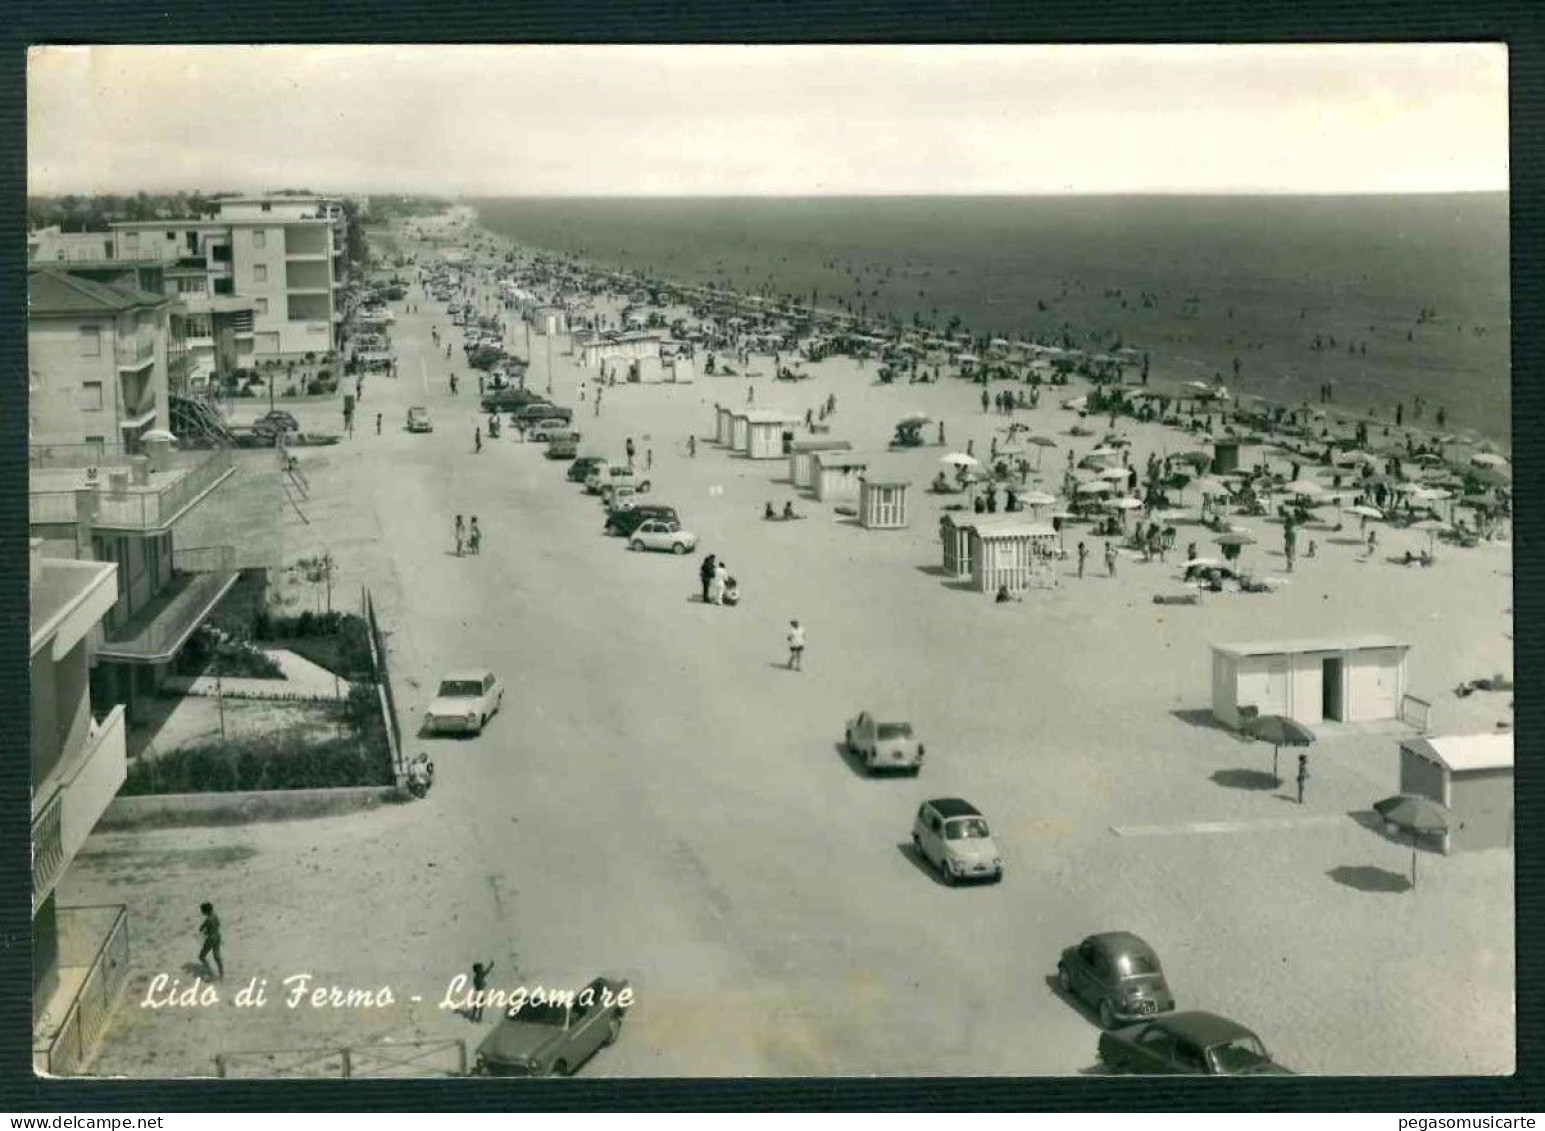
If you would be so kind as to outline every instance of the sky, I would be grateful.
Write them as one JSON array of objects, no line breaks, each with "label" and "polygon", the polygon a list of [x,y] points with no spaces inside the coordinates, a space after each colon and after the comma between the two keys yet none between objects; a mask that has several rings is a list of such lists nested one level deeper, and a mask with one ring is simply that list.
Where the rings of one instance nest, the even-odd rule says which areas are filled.
[{"label": "sky", "polygon": [[1507,48],[1493,44],[1133,46],[133,46],[36,48],[28,54],[29,193],[295,189],[342,193],[395,192],[460,196],[1042,194],[1175,192],[1392,193],[1507,190]]}]

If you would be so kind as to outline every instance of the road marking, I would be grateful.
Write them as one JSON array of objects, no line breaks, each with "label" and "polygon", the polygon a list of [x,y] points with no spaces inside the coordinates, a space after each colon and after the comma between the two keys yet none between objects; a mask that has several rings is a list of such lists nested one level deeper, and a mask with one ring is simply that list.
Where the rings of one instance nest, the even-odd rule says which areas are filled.
[{"label": "road marking", "polygon": [[1111,832],[1122,837],[1190,834],[1206,834],[1282,830],[1301,828],[1324,827],[1343,823],[1349,819],[1344,813],[1330,816],[1312,816],[1297,818],[1272,818],[1256,820],[1197,822],[1175,825],[1111,826]]}]

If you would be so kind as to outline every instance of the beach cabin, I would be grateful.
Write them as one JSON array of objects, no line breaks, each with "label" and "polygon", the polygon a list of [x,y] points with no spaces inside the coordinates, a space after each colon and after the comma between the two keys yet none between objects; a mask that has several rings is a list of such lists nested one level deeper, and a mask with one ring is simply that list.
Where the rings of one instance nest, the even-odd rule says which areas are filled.
[{"label": "beach cabin", "polygon": [[623,373],[630,362],[647,357],[658,357],[663,339],[660,335],[649,333],[629,333],[625,334],[612,334],[581,343],[578,347],[580,364],[590,368],[598,368],[605,362],[609,371],[615,363],[621,363]]},{"label": "beach cabin", "polygon": [[1218,439],[1213,444],[1214,453],[1211,470],[1213,474],[1224,474],[1236,471],[1240,468],[1241,458],[1241,442],[1236,439]]},{"label": "beach cabin", "polygon": [[855,503],[858,498],[862,476],[868,465],[867,460],[848,451],[831,450],[816,452],[814,456],[814,493],[817,500],[832,503]]},{"label": "beach cabin", "polygon": [[1482,733],[1467,735],[1407,739],[1400,742],[1400,792],[1426,797],[1447,807],[1462,825],[1443,837],[1443,852],[1513,847],[1514,741],[1512,733]]},{"label": "beach cabin", "polygon": [[738,452],[747,452],[749,440],[749,423],[747,411],[732,411],[730,420],[731,430],[729,445],[732,450]]},{"label": "beach cabin", "polygon": [[814,458],[817,453],[823,451],[851,451],[851,441],[821,438],[815,439],[794,440],[789,447],[790,480],[796,488],[811,489],[814,482]]},{"label": "beach cabin", "polygon": [[563,308],[554,306],[536,306],[531,311],[528,317],[533,333],[545,335],[554,335],[567,333],[567,313]]},{"label": "beach cabin", "polygon": [[733,436],[733,425],[734,409],[721,405],[716,407],[715,436],[715,443],[724,446],[730,445]]},{"label": "beach cabin", "polygon": [[666,381],[679,384],[694,383],[694,361],[688,356],[677,354],[669,363],[666,374]]},{"label": "beach cabin", "polygon": [[1238,729],[1246,716],[1242,709],[1254,708],[1257,715],[1281,715],[1311,726],[1325,722],[1357,722],[1398,719],[1405,694],[1408,643],[1384,636],[1351,637],[1212,645],[1212,713],[1221,724]]},{"label": "beach cabin", "polygon": [[637,382],[645,384],[654,384],[663,383],[665,376],[664,362],[657,356],[648,356],[637,359],[633,364]]},{"label": "beach cabin", "polygon": [[908,522],[908,481],[894,478],[870,478],[866,476],[860,478],[859,511],[860,524],[867,529],[901,529],[906,527]]},{"label": "beach cabin", "polygon": [[1056,583],[1051,563],[1058,553],[1058,534],[1050,524],[1017,517],[973,517],[978,521],[966,527],[968,567],[974,590],[992,595],[1005,586],[1010,592],[1018,592],[1031,588],[1047,588]]},{"label": "beach cabin", "polygon": [[747,441],[745,450],[751,459],[771,459],[782,458],[786,451],[785,443],[792,443],[795,428],[800,418],[786,413],[773,410],[755,410],[746,412]]}]

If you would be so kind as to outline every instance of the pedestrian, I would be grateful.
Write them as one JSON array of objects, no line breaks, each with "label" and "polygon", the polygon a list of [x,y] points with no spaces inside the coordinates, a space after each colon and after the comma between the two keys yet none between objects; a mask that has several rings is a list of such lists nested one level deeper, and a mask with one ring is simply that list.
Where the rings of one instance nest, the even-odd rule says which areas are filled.
[{"label": "pedestrian", "polygon": [[202,917],[199,930],[203,941],[198,957],[199,964],[208,969],[206,958],[213,957],[217,980],[223,980],[223,960],[221,952],[222,943],[220,922],[211,902],[204,902],[199,906]]},{"label": "pedestrian", "polygon": [[946,442],[946,436],[945,423],[941,420],[938,424],[938,442],[940,446],[944,446]]},{"label": "pedestrian", "polygon": [[457,556],[461,556],[463,551],[463,545],[465,534],[464,520],[462,515],[458,514],[455,517],[455,551]]},{"label": "pedestrian", "polygon": [[598,384],[594,401],[593,415],[597,417],[600,415],[603,386]]},{"label": "pedestrian", "polygon": [[709,593],[710,585],[715,576],[716,570],[716,557],[712,554],[708,554],[700,565],[701,598],[703,603],[709,603]]},{"label": "pedestrian", "polygon": [[480,453],[482,448],[482,434],[480,426],[475,426],[475,454]]},{"label": "pedestrian", "polygon": [[478,389],[480,397],[485,391],[485,379],[484,375],[480,373],[478,379]]},{"label": "pedestrian", "polygon": [[625,449],[628,465],[631,469],[634,465],[635,455],[636,450],[634,441],[632,437],[627,437],[625,445]]},{"label": "pedestrian", "polygon": [[1107,541],[1105,545],[1104,553],[1105,563],[1107,567],[1109,577],[1114,578],[1116,572],[1117,554],[1113,545]]},{"label": "pedestrian", "polygon": [[1307,767],[1307,755],[1301,753],[1298,757],[1298,768],[1296,777],[1297,793],[1297,803],[1302,805],[1304,801],[1304,795],[1305,785],[1309,775]]},{"label": "pedestrian", "polygon": [[805,645],[805,633],[798,619],[790,621],[790,627],[786,635],[789,651],[788,666],[790,670],[802,670],[802,656]]},{"label": "pedestrian", "polygon": [[579,386],[579,402],[584,403],[586,399],[586,383],[582,381]]},{"label": "pedestrian", "polygon": [[652,448],[648,448],[646,451],[646,470],[652,470],[653,458]]},{"label": "pedestrian", "polygon": [[1077,546],[1077,575],[1081,580],[1085,575],[1086,562],[1088,554],[1088,550],[1084,542],[1079,542]]},{"label": "pedestrian", "polygon": [[696,439],[695,435],[689,435],[688,444],[689,458],[695,458],[697,447]]},{"label": "pedestrian", "polygon": [[980,398],[983,413],[988,412],[990,403],[990,396],[987,390],[983,388]]},{"label": "pedestrian", "polygon": [[470,552],[475,555],[480,553],[481,537],[481,533],[476,516],[472,516],[469,525],[468,540]]},{"label": "pedestrian", "polygon": [[493,962],[484,963],[475,961],[472,968],[472,980],[474,993],[471,1006],[467,1013],[469,1020],[475,1023],[482,1021],[484,1008],[483,994],[486,989],[488,977],[494,966]]},{"label": "pedestrian", "polygon": [[376,416],[375,427],[375,431],[377,435],[380,435],[382,431],[382,414],[377,412]]},{"label": "pedestrian", "polygon": [[748,384],[747,393],[747,398],[746,403],[749,405],[754,402],[754,387],[749,385]]}]

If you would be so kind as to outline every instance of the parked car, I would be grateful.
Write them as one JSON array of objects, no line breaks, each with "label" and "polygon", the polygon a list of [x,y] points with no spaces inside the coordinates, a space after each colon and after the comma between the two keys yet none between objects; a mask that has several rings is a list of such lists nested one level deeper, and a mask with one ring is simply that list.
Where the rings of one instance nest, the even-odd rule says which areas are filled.
[{"label": "parked car", "polygon": [[1101,1027],[1107,1029],[1174,1010],[1175,1002],[1166,982],[1158,956],[1144,940],[1130,932],[1109,932],[1089,936],[1076,946],[1065,949],[1059,959],[1057,973],[1059,984],[1064,993],[1079,999],[1097,1010]]},{"label": "parked car", "polygon": [[547,420],[560,420],[566,422],[572,419],[572,410],[566,407],[539,400],[529,401],[511,411],[511,423],[528,425]]},{"label": "parked car", "polygon": [[567,480],[586,484],[588,489],[588,477],[595,468],[606,465],[607,460],[603,457],[586,455],[577,457],[570,465],[566,472]]},{"label": "parked car", "polygon": [[545,456],[549,459],[573,459],[577,455],[579,443],[578,433],[549,437]]},{"label": "parked car", "polygon": [[871,774],[891,770],[906,772],[916,776],[920,771],[925,754],[924,745],[915,735],[909,722],[879,722],[865,710],[847,723],[845,733],[845,746],[849,753],[861,760]]},{"label": "parked car", "polygon": [[503,689],[496,675],[491,670],[482,669],[451,673],[441,681],[435,697],[426,711],[424,728],[430,734],[443,732],[480,734],[490,717],[499,710],[502,703]]},{"label": "parked car", "polygon": [[281,432],[299,432],[300,424],[294,415],[286,411],[276,409],[263,414],[254,423],[254,428],[271,428]]},{"label": "parked car", "polygon": [[625,483],[640,492],[647,492],[651,485],[648,479],[638,479],[631,468],[625,465],[603,464],[594,469],[587,478],[586,483],[587,490],[591,493],[604,495],[608,487],[613,487]]},{"label": "parked car", "polygon": [[649,550],[668,551],[678,555],[684,555],[696,547],[696,535],[682,530],[674,520],[648,519],[637,526],[629,538],[629,549],[636,551]]},{"label": "parked car", "polygon": [[531,441],[538,442],[544,442],[558,435],[571,435],[578,439],[579,434],[572,431],[569,419],[558,417],[542,419],[527,425],[526,432],[526,438]]},{"label": "parked car", "polygon": [[650,504],[638,503],[626,509],[610,512],[605,520],[604,533],[611,535],[629,536],[639,525],[648,520],[653,519],[671,522],[679,522],[679,516],[672,506],[661,504]]},{"label": "parked car", "polygon": [[923,802],[917,813],[912,834],[913,845],[921,858],[935,867],[947,884],[956,884],[969,880],[1001,881],[1003,870],[1002,859],[986,819],[974,806],[959,798],[941,798]]},{"label": "parked car", "polygon": [[574,1002],[545,1000],[508,1009],[492,1032],[478,1046],[472,1071],[474,1075],[526,1076],[570,1075],[594,1054],[618,1039],[632,994],[626,980],[598,977],[574,996]]},{"label": "parked car", "polygon": [[426,433],[434,431],[427,407],[421,406],[411,406],[407,413],[406,424],[407,430],[411,433]]},{"label": "parked car", "polygon": [[1139,1074],[1170,1074],[1227,1076],[1280,1074],[1291,1075],[1291,1071],[1273,1062],[1262,1042],[1250,1029],[1215,1014],[1200,1011],[1175,1013],[1100,1034],[1097,1053],[1102,1064],[1114,1070]]},{"label": "parked car", "polygon": [[479,402],[484,413],[499,412],[516,412],[525,407],[532,405],[543,405],[547,403],[541,396],[518,386],[507,386],[486,391]]}]

